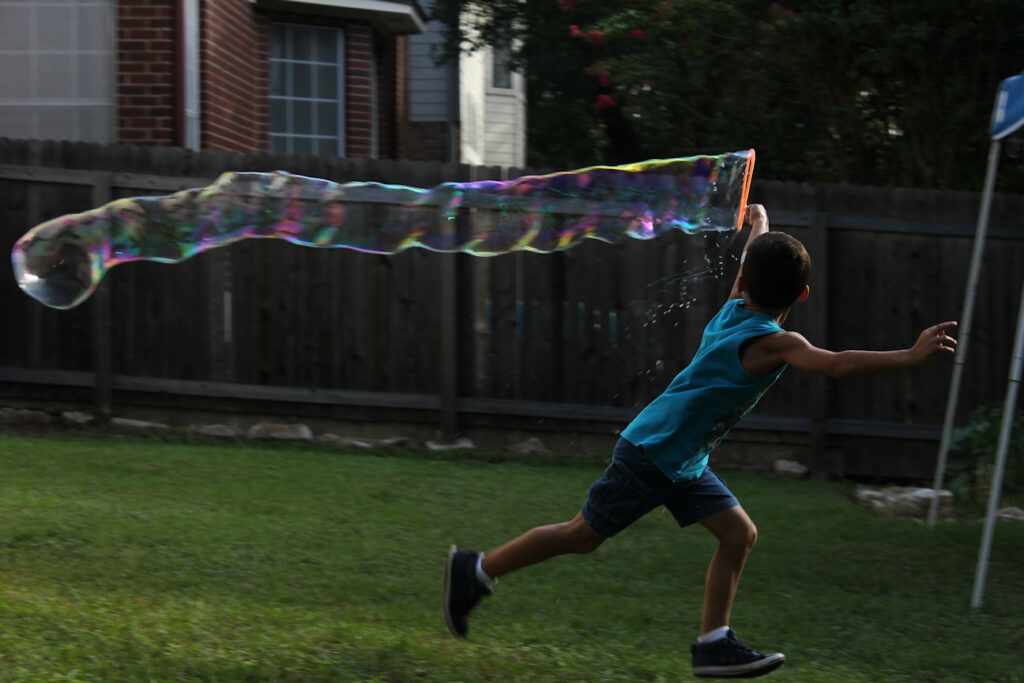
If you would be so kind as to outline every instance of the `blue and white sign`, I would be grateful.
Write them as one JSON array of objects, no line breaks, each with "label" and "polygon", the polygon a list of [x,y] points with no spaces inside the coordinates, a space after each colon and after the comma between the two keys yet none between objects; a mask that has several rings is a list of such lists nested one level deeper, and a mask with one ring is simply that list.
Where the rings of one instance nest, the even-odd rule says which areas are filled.
[{"label": "blue and white sign", "polygon": [[1006,79],[1002,82],[998,92],[992,120],[991,135],[994,140],[1000,140],[1012,134],[1024,125],[1024,73]]}]

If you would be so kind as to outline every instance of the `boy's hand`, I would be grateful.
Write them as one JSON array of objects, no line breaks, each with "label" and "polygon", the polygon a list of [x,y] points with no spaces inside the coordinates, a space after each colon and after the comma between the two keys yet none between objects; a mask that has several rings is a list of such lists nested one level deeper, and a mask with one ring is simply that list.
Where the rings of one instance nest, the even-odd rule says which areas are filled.
[{"label": "boy's hand", "polygon": [[957,341],[946,332],[957,326],[957,321],[948,321],[930,327],[922,331],[917,341],[910,350],[913,366],[925,365],[940,354],[950,354],[954,353]]},{"label": "boy's hand", "polygon": [[768,218],[767,213],[763,205],[757,204],[752,204],[747,206],[745,214],[745,222],[753,226],[757,226],[758,223],[767,223]]}]

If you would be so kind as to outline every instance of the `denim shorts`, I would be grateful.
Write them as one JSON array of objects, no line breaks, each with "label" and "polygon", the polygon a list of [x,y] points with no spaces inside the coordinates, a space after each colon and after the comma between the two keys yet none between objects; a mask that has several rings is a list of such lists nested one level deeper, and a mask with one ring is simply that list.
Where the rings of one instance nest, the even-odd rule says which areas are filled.
[{"label": "denim shorts", "polygon": [[584,520],[598,533],[607,537],[613,536],[658,506],[663,505],[668,509],[681,527],[685,527],[707,516],[738,505],[738,501],[723,481],[707,467],[697,479],[673,482],[650,460],[641,447],[636,446],[621,438],[614,448],[612,461],[601,479],[592,485],[581,511]]}]

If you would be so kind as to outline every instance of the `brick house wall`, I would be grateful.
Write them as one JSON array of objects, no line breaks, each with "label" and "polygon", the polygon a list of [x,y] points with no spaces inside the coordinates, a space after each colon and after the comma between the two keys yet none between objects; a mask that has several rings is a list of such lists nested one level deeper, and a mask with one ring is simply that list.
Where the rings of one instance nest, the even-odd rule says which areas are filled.
[{"label": "brick house wall", "polygon": [[360,158],[368,158],[372,156],[372,134],[373,104],[371,96],[372,92],[374,49],[373,33],[369,26],[362,24],[346,26],[345,36],[346,70],[345,77],[347,110],[346,125],[346,138],[349,156]]},{"label": "brick house wall", "polygon": [[175,82],[177,70],[174,5],[171,0],[119,0],[117,7],[116,91],[117,123],[117,138],[119,142],[152,145],[175,145]]},{"label": "brick house wall", "polygon": [[200,39],[201,81],[200,90],[201,144],[202,148],[244,152],[266,151],[268,143],[269,120],[268,23],[256,17],[248,0],[219,0],[202,3],[200,19]]},{"label": "brick house wall", "polygon": [[[402,158],[407,138],[407,38],[382,36],[366,21],[274,12],[258,13],[248,0],[206,0],[200,4],[200,111],[202,148],[246,152],[269,151],[269,38],[271,21],[342,27],[345,35],[345,86],[346,156],[358,158],[383,157]],[[183,123],[177,84],[181,58],[178,40],[178,0],[117,0],[117,142],[168,146],[181,144]],[[376,116],[376,151],[373,142],[375,112]],[[374,59],[378,59],[378,72],[374,74]]]},{"label": "brick house wall", "polygon": [[[394,131],[391,156],[398,159],[408,159],[409,123],[408,81],[409,77],[409,39],[405,35],[395,40],[388,53],[389,61],[386,65],[385,72],[394,74],[394,81],[390,89],[393,101],[382,106],[380,129]],[[434,159],[443,159],[439,156]],[[390,116],[390,119],[383,119]]]}]

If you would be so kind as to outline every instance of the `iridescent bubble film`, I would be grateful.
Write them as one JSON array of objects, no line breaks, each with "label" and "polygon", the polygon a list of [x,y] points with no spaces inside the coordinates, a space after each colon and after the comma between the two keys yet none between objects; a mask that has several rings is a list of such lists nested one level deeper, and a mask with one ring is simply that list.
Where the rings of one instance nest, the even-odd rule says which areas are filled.
[{"label": "iridescent bubble film", "polygon": [[88,298],[110,267],[141,259],[175,264],[203,251],[249,238],[280,238],[299,245],[322,248],[346,248],[375,254],[393,254],[412,247],[489,256],[524,250],[546,253],[567,249],[588,238],[617,243],[627,238],[650,239],[673,229],[688,233],[737,230],[742,220],[754,162],[754,150],[719,155],[648,161],[616,167],[600,166],[504,181],[444,183],[430,189],[366,182],[339,183],[280,172],[226,172],[213,184],[164,196],[120,199],[84,213],[63,216],[36,226],[16,242],[11,255],[19,287],[46,306],[67,310]]}]

